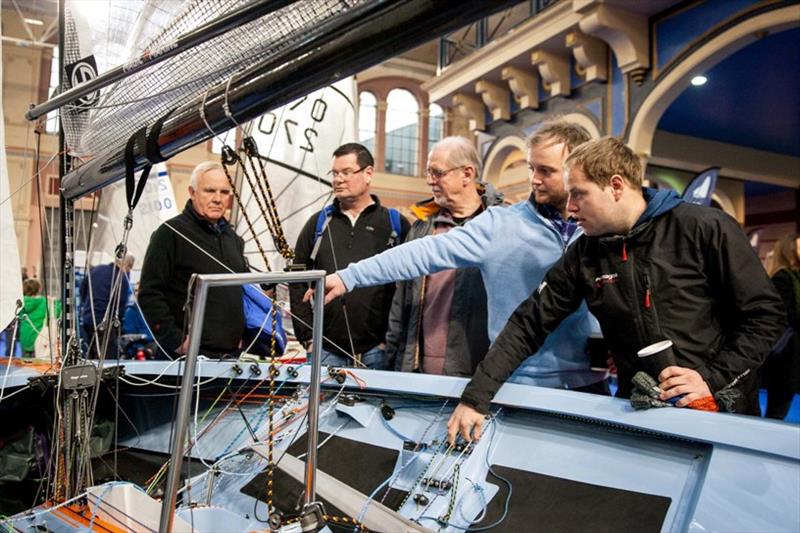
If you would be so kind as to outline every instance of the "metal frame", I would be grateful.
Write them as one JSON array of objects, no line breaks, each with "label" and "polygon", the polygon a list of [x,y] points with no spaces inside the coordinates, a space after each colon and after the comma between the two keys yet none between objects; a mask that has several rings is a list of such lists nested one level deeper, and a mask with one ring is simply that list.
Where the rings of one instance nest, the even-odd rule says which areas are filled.
[{"label": "metal frame", "polygon": [[189,417],[197,358],[199,351],[208,290],[213,287],[238,286],[253,283],[273,283],[314,282],[317,296],[313,303],[312,344],[312,365],[308,404],[308,448],[305,475],[305,507],[315,504],[319,403],[322,334],[323,322],[323,297],[326,272],[321,270],[303,272],[289,273],[199,274],[194,275],[194,303],[192,309],[188,349],[177,410],[174,438],[171,449],[171,459],[160,519],[159,533],[171,533],[175,513],[175,505]]}]

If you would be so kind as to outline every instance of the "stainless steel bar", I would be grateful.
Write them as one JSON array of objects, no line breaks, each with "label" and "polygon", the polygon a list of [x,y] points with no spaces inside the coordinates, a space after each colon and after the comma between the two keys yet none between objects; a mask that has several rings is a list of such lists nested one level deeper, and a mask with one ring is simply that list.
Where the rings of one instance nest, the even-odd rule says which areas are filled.
[{"label": "stainless steel bar", "polygon": [[148,68],[235,28],[275,11],[293,2],[295,0],[258,0],[243,8],[214,20],[176,39],[172,45],[161,50],[146,50],[135,60],[114,68],[51,99],[28,110],[25,115],[27,120],[34,120],[53,110],[75,101],[144,69]]},{"label": "stainless steel bar", "polygon": [[177,493],[184,452],[184,443],[186,436],[188,419],[191,405],[192,391],[197,357],[200,345],[202,329],[202,323],[207,299],[208,285],[203,276],[199,274],[196,278],[189,342],[177,410],[174,437],[171,449],[171,459],[161,512],[159,533],[171,533],[174,518]]},{"label": "stainless steel bar", "polygon": [[[200,344],[208,290],[214,287],[239,286],[250,283],[314,282],[317,296],[314,302],[314,317],[312,333],[312,342],[314,347],[311,382],[309,392],[309,420],[308,424],[309,444],[309,452],[307,457],[306,488],[311,487],[311,494],[315,495],[316,450],[319,404],[320,378],[320,353],[322,340],[324,287],[326,272],[321,270],[281,273],[245,273],[196,275],[189,344],[176,416],[175,439],[172,444],[169,471],[162,506],[159,529],[159,533],[171,533],[174,519],[176,500],[191,404],[193,383]],[[306,503],[314,500],[309,500],[307,491]]]},{"label": "stainless steel bar", "polygon": [[323,314],[325,278],[316,280],[313,308],[312,341],[312,359],[311,382],[309,386],[308,413],[308,449],[306,457],[305,496],[305,504],[308,505],[315,501],[316,491],[317,448],[319,415],[322,341],[323,335]]}]

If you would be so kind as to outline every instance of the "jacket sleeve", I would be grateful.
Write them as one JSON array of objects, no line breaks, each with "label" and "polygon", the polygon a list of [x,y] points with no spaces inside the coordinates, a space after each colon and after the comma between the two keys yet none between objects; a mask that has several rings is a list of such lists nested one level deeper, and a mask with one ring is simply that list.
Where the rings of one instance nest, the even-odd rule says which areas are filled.
[{"label": "jacket sleeve", "polygon": [[700,230],[701,245],[705,251],[706,273],[710,280],[713,295],[720,300],[720,308],[725,309],[731,318],[726,326],[726,334],[719,352],[705,365],[697,369],[713,393],[722,389],[747,371],[753,372],[762,365],[772,347],[786,327],[786,316],[781,299],[775,290],[759,260],[739,226],[731,217],[722,214]]},{"label": "jacket sleeve", "polygon": [[352,264],[338,273],[348,290],[363,287],[386,284],[395,281],[406,280],[448,269],[480,266],[486,259],[485,254],[492,237],[493,214],[491,209],[460,227],[454,228],[446,233],[412,240],[377,255]]},{"label": "jacket sleeve", "polygon": [[175,260],[175,237],[166,226],[162,226],[153,233],[145,255],[141,276],[138,301],[145,318],[157,341],[166,352],[170,353],[178,349],[183,341],[183,332],[180,323],[175,319],[168,304],[167,287],[174,283],[174,277],[173,272]]},{"label": "jacket sleeve", "polygon": [[498,390],[519,365],[531,354],[536,353],[543,344],[548,334],[555,330],[562,321],[579,307],[583,299],[582,288],[578,277],[575,273],[579,268],[578,246],[573,245],[546,275],[544,280],[536,290],[518,306],[478,367],[472,379],[466,387],[461,397],[461,402],[469,405],[482,413],[488,413],[490,402]]},{"label": "jacket sleeve", "polygon": [[387,329],[385,340],[386,344],[385,351],[389,369],[402,370],[402,353],[398,353],[404,333],[406,323],[403,319],[403,309],[405,298],[405,292],[408,288],[408,283],[398,282],[396,286],[389,313]]},{"label": "jacket sleeve", "polygon": [[120,300],[118,307],[118,311],[119,315],[120,323],[124,322],[125,310],[129,302],[132,291],[131,287],[128,273],[122,273]]},{"label": "jacket sleeve", "polygon": [[[311,304],[302,302],[303,297],[309,285],[305,283],[293,283],[289,285],[290,303],[294,333],[299,342],[304,343],[311,340],[313,336],[312,328],[313,316]],[[313,244],[314,231],[319,213],[315,213],[307,222],[299,234],[295,248],[294,264],[305,265],[307,270],[313,269],[313,265],[309,265]]]},{"label": "jacket sleeve", "polygon": [[405,242],[408,237],[409,232],[411,227],[411,225],[406,217],[402,216],[400,217],[401,227],[401,234],[399,242]]}]

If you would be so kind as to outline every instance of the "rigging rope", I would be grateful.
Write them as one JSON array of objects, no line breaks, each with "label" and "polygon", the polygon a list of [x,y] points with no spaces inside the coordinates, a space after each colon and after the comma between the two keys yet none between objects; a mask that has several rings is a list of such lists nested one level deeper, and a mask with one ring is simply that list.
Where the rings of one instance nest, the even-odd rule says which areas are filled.
[{"label": "rigging rope", "polygon": [[[275,245],[282,257],[288,261],[294,260],[295,255],[286,238],[263,161],[259,155],[257,143],[252,136],[248,136],[243,139],[241,150],[245,153],[246,159],[250,164],[261,198],[257,194],[247,170],[247,166],[240,160],[243,173],[247,179],[254,197],[264,217]],[[258,169],[257,169],[254,161],[258,161]],[[262,206],[262,201],[266,206],[266,210]]]},{"label": "rigging rope", "polygon": [[223,169],[243,218],[244,218],[250,232],[253,235],[260,254],[268,271],[271,271],[267,256],[263,248],[259,239],[255,237],[256,233],[252,222],[244,207],[239,193],[236,187],[233,179],[227,167],[237,163],[241,163],[239,158],[235,151],[227,145],[223,145],[221,153],[221,162]]}]

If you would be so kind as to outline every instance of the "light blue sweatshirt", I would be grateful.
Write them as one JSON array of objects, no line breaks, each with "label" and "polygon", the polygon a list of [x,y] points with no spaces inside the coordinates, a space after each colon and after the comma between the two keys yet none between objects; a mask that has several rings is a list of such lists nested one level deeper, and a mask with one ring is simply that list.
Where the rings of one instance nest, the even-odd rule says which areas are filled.
[{"label": "light blue sweatshirt", "polygon": [[[414,240],[353,264],[338,272],[348,291],[355,288],[414,278],[447,269],[470,267],[480,268],[487,294],[488,332],[492,343],[498,335],[517,306],[536,289],[548,270],[563,254],[565,246],[559,233],[551,221],[539,214],[531,201],[527,200],[508,207],[493,207],[464,225],[446,233]],[[586,351],[586,341],[591,331],[599,329],[584,302],[579,310],[565,320],[546,340],[542,348],[520,366],[511,378],[511,382],[558,388],[574,388],[592,384],[604,378],[602,373],[591,371]],[[578,229],[570,240],[570,245],[583,233]]]}]

